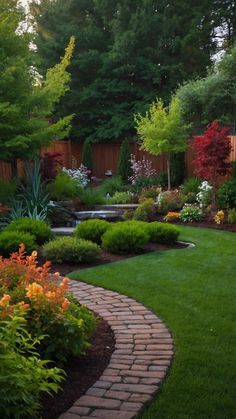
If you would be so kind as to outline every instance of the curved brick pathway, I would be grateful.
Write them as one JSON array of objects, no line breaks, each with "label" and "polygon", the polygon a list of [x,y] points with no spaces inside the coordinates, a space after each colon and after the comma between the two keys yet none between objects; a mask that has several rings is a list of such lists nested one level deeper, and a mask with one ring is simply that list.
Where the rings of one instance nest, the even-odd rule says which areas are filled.
[{"label": "curved brick pathway", "polygon": [[169,331],[159,318],[141,304],[124,295],[80,282],[71,281],[71,290],[80,302],[108,321],[115,335],[116,345],[109,364],[98,381],[94,383],[84,396],[80,397],[68,411],[61,415],[59,419],[128,419],[135,418],[146,402],[150,401],[158,390],[160,385],[166,374],[173,355],[173,341]]}]

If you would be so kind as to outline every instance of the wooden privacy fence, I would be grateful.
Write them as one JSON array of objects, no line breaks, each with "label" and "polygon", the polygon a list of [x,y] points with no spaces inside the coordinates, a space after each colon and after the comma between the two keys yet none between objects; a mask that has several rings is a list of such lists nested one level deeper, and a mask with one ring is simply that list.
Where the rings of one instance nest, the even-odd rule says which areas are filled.
[{"label": "wooden privacy fence", "polygon": [[[104,179],[106,170],[111,170],[114,175],[117,169],[120,151],[120,143],[96,143],[92,145],[93,167],[93,175]],[[62,165],[68,168],[76,168],[80,166],[82,158],[82,144],[70,140],[66,141],[54,141],[51,146],[42,150],[42,155],[46,153],[60,153],[61,157]],[[131,146],[131,152],[135,155],[137,160],[141,160],[145,157],[151,160],[153,167],[158,173],[166,171],[166,160],[164,155],[154,156],[140,149],[137,143],[133,143]],[[193,176],[194,167],[192,163],[194,159],[194,152],[191,139],[189,142],[189,147],[185,155],[186,171],[185,176],[189,177]],[[10,164],[0,161],[0,178],[5,179],[9,179],[11,176],[11,169]],[[236,136],[231,136],[232,151],[231,152],[230,161],[236,160]],[[22,163],[19,161],[19,172],[22,172]]]}]

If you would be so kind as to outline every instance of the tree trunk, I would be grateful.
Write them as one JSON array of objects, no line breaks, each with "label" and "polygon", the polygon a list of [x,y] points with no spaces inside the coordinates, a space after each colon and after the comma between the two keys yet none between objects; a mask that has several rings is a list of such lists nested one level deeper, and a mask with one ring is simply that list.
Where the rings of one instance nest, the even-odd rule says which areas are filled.
[{"label": "tree trunk", "polygon": [[171,186],[170,173],[170,155],[168,155],[167,158],[167,168],[168,184],[168,190],[171,190]]}]

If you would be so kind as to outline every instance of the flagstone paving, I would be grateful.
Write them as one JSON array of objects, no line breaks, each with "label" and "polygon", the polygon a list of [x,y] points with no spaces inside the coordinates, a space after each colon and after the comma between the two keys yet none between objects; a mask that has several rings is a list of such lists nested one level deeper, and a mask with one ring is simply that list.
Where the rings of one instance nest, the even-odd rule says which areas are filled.
[{"label": "flagstone paving", "polygon": [[169,331],[161,320],[147,308],[133,299],[115,292],[81,282],[71,281],[71,290],[80,303],[86,306],[108,322],[115,335],[116,345],[109,364],[102,375],[84,395],[78,399],[70,409],[61,415],[59,419],[128,419],[135,418],[146,403],[150,402],[159,389],[161,383],[166,375],[172,359],[174,351],[173,340]]}]

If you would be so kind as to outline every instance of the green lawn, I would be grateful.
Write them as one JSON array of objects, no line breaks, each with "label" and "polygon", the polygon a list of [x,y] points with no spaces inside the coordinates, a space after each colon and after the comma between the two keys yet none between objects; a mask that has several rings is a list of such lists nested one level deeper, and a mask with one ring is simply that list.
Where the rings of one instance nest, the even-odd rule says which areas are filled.
[{"label": "green lawn", "polygon": [[158,396],[140,417],[147,419],[225,419],[236,418],[236,234],[214,230],[185,227],[181,227],[181,239],[195,243],[196,247],[192,249],[176,250],[155,252],[118,262],[84,270],[70,275],[73,279],[80,279],[87,282],[121,292],[132,297],[141,302],[160,316],[171,330],[175,343],[175,358],[169,374]]}]

